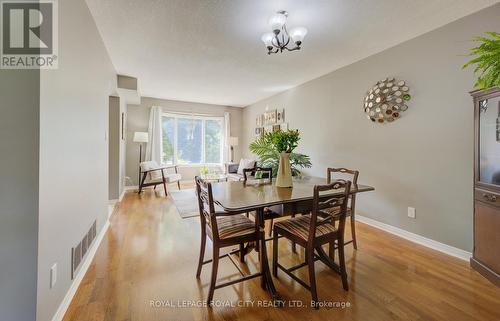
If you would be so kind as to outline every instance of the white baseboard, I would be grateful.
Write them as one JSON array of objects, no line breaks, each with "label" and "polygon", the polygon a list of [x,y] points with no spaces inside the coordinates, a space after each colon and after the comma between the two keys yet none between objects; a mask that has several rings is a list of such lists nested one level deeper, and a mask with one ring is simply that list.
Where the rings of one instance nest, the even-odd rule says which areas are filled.
[{"label": "white baseboard", "polygon": [[98,248],[104,237],[110,225],[109,220],[107,220],[91,246],[88,250],[87,255],[84,259],[81,264],[82,264],[71,285],[60,305],[53,317],[51,321],[62,321],[67,310],[76,292],[88,269],[96,253]]},{"label": "white baseboard", "polygon": [[427,247],[441,252],[460,259],[468,261],[472,255],[472,253],[466,251],[431,239],[410,232],[369,218],[360,215],[356,215],[356,220],[363,223],[385,231],[413,242]]},{"label": "white baseboard", "polygon": [[114,210],[116,203],[116,202],[113,204],[109,204],[108,207],[108,222],[109,220],[109,219],[111,216]]},{"label": "white baseboard", "polygon": [[124,192],[126,191],[133,190],[137,190],[138,188],[138,186],[134,185],[132,186],[125,186],[124,188]]},{"label": "white baseboard", "polygon": [[118,202],[121,202],[122,201],[124,196],[127,191],[128,190],[124,187],[122,192],[119,197]]}]

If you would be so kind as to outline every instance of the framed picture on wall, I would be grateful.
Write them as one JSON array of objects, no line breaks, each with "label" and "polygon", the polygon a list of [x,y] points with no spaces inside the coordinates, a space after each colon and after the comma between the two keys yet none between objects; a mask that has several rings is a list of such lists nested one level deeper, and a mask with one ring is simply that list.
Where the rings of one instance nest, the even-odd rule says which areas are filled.
[{"label": "framed picture on wall", "polygon": [[285,120],[285,110],[283,109],[279,109],[278,111],[277,109],[277,114],[276,118],[277,116],[276,122],[279,123],[283,123]]},{"label": "framed picture on wall", "polygon": [[280,126],[280,130],[283,131],[287,131],[288,129],[288,123],[282,123],[278,126]]},{"label": "framed picture on wall", "polygon": [[264,113],[264,121],[265,119],[264,125],[272,125],[276,123],[277,115],[277,111],[275,110],[271,111],[268,111]]},{"label": "framed picture on wall", "polygon": [[263,125],[263,115],[261,114],[262,115],[258,115],[256,118],[256,127],[262,127]]},{"label": "framed picture on wall", "polygon": [[272,131],[275,132],[279,131],[281,130],[281,126],[278,124],[276,125],[272,125]]},{"label": "framed picture on wall", "polygon": [[265,134],[270,133],[273,131],[273,126],[271,125],[266,126],[264,128],[264,132]]}]

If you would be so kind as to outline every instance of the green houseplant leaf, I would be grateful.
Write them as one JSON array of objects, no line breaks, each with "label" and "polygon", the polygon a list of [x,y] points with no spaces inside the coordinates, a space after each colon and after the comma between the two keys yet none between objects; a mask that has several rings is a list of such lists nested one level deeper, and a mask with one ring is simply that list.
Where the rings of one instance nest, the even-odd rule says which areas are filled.
[{"label": "green houseplant leaf", "polygon": [[477,46],[470,49],[471,53],[468,55],[476,57],[465,64],[462,68],[466,68],[472,65],[476,65],[474,71],[478,76],[475,87],[479,89],[488,89],[495,86],[500,86],[500,33],[494,32],[484,32],[488,37],[478,36],[474,38],[474,41],[479,42]]},{"label": "green houseplant leaf", "polygon": [[293,153],[293,151],[297,146],[300,139],[299,132],[290,130],[291,131],[281,131],[265,134],[250,144],[250,151],[259,157],[259,166],[272,168],[273,173],[273,177],[276,177],[279,164],[280,152],[282,151],[290,153],[290,162],[293,176],[297,176],[301,174],[299,169],[304,168],[310,168],[312,165],[309,156],[298,153]]}]

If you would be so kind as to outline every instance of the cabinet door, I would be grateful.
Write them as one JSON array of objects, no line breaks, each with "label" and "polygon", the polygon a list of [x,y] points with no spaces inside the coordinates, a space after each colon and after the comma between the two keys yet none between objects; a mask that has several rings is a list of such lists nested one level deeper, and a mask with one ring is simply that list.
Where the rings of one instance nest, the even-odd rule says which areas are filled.
[{"label": "cabinet door", "polygon": [[500,188],[500,97],[494,97],[489,99],[480,100],[479,103],[478,141],[478,153],[477,157],[478,171],[477,175],[479,182]]},{"label": "cabinet door", "polygon": [[475,201],[474,230],[474,257],[496,273],[500,273],[500,207],[478,201]]}]

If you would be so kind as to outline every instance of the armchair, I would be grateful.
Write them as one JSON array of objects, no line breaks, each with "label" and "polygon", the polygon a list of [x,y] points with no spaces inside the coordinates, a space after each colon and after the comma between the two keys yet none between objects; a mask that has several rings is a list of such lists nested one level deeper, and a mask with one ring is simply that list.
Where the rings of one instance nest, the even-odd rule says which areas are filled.
[{"label": "armchair", "polygon": [[[141,180],[139,183],[139,195],[144,187],[153,186],[155,190],[158,185],[163,184],[165,195],[166,197],[168,194],[166,185],[170,183],[177,183],[178,188],[180,189],[180,181],[182,177],[179,173],[176,165],[164,166],[160,166],[154,161],[149,161],[145,162],[141,162],[140,165],[142,176]],[[174,171],[172,174],[172,168]]]}]

